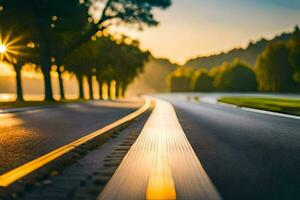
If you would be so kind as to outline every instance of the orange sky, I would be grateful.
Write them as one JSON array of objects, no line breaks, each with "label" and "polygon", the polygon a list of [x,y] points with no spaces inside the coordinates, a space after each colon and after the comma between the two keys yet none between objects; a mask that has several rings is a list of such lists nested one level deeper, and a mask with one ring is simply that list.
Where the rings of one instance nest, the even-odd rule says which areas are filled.
[{"label": "orange sky", "polygon": [[207,55],[230,49],[236,47],[245,47],[250,40],[257,40],[263,37],[270,38],[284,31],[292,31],[294,26],[300,22],[300,3],[292,0],[277,0],[273,1],[269,0],[253,1],[247,0],[243,1],[237,0],[173,0],[173,6],[165,11],[159,11],[155,13],[161,23],[159,27],[151,28],[147,28],[142,32],[132,31],[125,31],[129,35],[140,40],[143,48],[148,49],[157,57],[165,57],[169,58],[174,62],[184,63],[186,59],[200,55]]}]

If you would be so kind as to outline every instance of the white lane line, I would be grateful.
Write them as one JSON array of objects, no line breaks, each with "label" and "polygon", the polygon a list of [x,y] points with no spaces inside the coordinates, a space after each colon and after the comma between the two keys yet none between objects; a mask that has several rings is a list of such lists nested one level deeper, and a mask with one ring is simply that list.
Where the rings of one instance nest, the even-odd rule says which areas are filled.
[{"label": "white lane line", "polygon": [[300,120],[300,116],[298,116],[287,114],[276,112],[264,110],[257,109],[246,107],[241,107],[231,104],[220,102],[218,102],[218,99],[214,97],[202,97],[204,98],[200,98],[200,102],[202,102],[210,104],[221,105],[234,108],[238,108],[243,110],[245,111],[252,112],[256,113],[269,115],[273,116],[282,117],[288,118]]},{"label": "white lane line", "polygon": [[127,154],[111,179],[99,197],[100,200],[119,200],[128,199],[132,200],[139,199],[179,199],[216,200],[221,199],[218,193],[202,166],[200,162],[188,141],[182,128],[177,118],[174,108],[170,103],[155,98],[156,104],[155,108],[145,125],[140,135]]},{"label": "white lane line", "polygon": [[296,116],[287,114],[280,113],[269,111],[256,109],[245,107],[239,107],[243,110],[256,113],[265,114],[269,115],[282,117],[294,119],[298,119],[299,121],[300,117],[300,116]]}]

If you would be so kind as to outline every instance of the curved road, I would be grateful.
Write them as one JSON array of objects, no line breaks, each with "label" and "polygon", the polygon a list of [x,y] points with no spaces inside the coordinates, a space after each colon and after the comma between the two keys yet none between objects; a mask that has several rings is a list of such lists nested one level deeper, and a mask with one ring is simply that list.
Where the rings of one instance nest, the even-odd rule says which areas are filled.
[{"label": "curved road", "polygon": [[195,103],[188,101],[186,94],[175,94],[173,95],[159,95],[155,96],[168,101],[174,105],[179,120],[189,141],[207,173],[218,190],[224,199],[300,199],[300,120],[249,112],[238,108],[234,108],[204,103]]},{"label": "curved road", "polygon": [[[300,120],[296,119],[246,111],[238,108],[206,103],[196,103],[189,101],[186,94],[166,94],[154,96],[172,103],[174,108],[180,124],[203,168],[222,198],[231,200],[250,199],[300,199]],[[131,112],[143,104],[140,102],[125,102],[105,103],[100,101],[86,104],[71,104],[10,114],[0,114],[0,174],[22,164],[98,129],[114,121]],[[152,123],[160,131],[171,127],[167,122],[173,119],[169,116],[165,121],[160,117],[167,117],[158,113],[157,117],[152,119]],[[150,136],[155,129],[149,128],[141,136]],[[174,174],[173,181],[176,186],[182,182]],[[175,164],[171,171],[178,169]],[[168,175],[166,180],[173,180]],[[173,156],[175,161],[180,157]],[[165,170],[166,174],[170,174],[169,170]],[[178,136],[169,134],[168,137]],[[162,169],[170,169],[167,166]],[[165,157],[161,156],[163,162]]]},{"label": "curved road", "polygon": [[144,104],[141,100],[128,102],[124,101],[116,102],[110,102],[98,101],[86,103],[69,104],[56,106],[52,106],[48,107],[21,112],[14,113],[0,114],[0,174],[19,166],[47,153],[99,129],[115,121],[132,112]]}]

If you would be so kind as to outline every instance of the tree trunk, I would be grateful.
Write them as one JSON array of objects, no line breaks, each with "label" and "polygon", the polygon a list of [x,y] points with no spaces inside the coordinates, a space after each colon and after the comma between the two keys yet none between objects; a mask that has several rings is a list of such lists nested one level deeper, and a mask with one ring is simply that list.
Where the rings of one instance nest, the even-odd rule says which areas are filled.
[{"label": "tree trunk", "polygon": [[64,100],[65,98],[64,88],[63,84],[62,73],[59,68],[58,70],[58,74],[59,84],[60,92],[61,100]]},{"label": "tree trunk", "polygon": [[83,82],[83,78],[81,75],[80,77],[76,77],[78,78],[79,90],[79,99],[84,99],[84,95]]},{"label": "tree trunk", "polygon": [[123,98],[124,97],[123,94],[123,87],[122,83],[119,83],[118,86],[119,86],[118,91],[119,89],[119,98]]},{"label": "tree trunk", "polygon": [[111,86],[110,88],[111,84],[111,81],[108,81],[107,84],[108,87],[107,92],[108,99],[111,99]]},{"label": "tree trunk", "polygon": [[42,62],[42,70],[44,77],[45,95],[45,100],[48,101],[54,101],[52,89],[51,80],[50,71],[51,73],[51,69],[52,63],[51,65],[51,60],[50,55],[49,57],[47,53],[46,55],[43,55]]},{"label": "tree trunk", "polygon": [[124,99],[125,95],[127,86],[126,85],[122,85],[122,96]]},{"label": "tree trunk", "polygon": [[119,81],[116,81],[115,90],[115,97],[118,98],[119,98],[119,94],[120,96],[119,91],[119,84],[120,86]]},{"label": "tree trunk", "polygon": [[99,99],[102,100],[103,98],[103,92],[102,88],[103,84],[103,81],[98,81],[99,85]]},{"label": "tree trunk", "polygon": [[45,100],[48,101],[54,101],[52,89],[51,80],[50,71],[52,70],[48,69],[44,69],[43,72],[44,76],[45,92]]},{"label": "tree trunk", "polygon": [[93,76],[90,77],[86,77],[88,78],[89,90],[90,101],[91,100],[95,99],[94,98],[93,93],[93,83],[92,85],[93,80],[92,82]]},{"label": "tree trunk", "polygon": [[19,65],[15,67],[16,77],[17,94],[17,101],[24,101],[23,96],[22,84],[21,77],[21,71],[22,65]]}]

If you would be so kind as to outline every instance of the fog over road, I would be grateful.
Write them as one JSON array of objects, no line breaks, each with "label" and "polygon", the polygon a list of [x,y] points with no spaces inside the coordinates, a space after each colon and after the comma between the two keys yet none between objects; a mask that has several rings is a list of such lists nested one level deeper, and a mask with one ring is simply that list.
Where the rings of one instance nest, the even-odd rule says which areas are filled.
[{"label": "fog over road", "polygon": [[194,103],[189,101],[186,94],[175,94],[171,95],[157,95],[157,97],[169,101],[175,108],[180,123],[187,137],[208,175],[224,199],[300,199],[300,175],[299,171],[300,167],[300,120],[249,112],[238,108],[234,108],[218,105],[203,103]]},{"label": "fog over road", "polygon": [[71,142],[103,127],[132,112],[142,105],[142,101],[124,102],[116,102],[112,103],[108,102],[96,101],[83,104],[70,104],[50,107],[22,112],[14,113],[0,114],[0,173],[4,173],[8,170],[12,169],[45,154],[55,149]]}]

